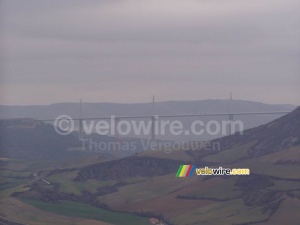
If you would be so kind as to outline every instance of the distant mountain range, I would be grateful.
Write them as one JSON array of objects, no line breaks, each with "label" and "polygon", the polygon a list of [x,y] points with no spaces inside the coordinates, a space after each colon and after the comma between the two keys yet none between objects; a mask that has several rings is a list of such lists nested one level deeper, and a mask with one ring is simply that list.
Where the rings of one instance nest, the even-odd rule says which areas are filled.
[{"label": "distant mountain range", "polygon": [[[16,106],[0,105],[0,119],[15,118],[53,119],[60,115],[65,114],[77,119],[80,115],[80,103],[55,103],[57,104],[45,105],[32,105],[24,106],[20,105]],[[215,113],[225,113],[229,111],[230,100],[200,100],[196,101],[173,101],[159,102],[155,103],[155,114],[160,115],[164,115],[169,114],[173,115],[180,114]],[[153,105],[151,101],[150,103],[134,103],[130,104],[112,103],[82,103],[82,117],[108,117],[112,115],[119,116],[128,116],[149,115],[153,115]],[[232,100],[232,112],[259,112],[282,111],[290,111],[296,108],[296,105],[286,104],[268,104],[257,102],[241,100]]]},{"label": "distant mountain range", "polygon": [[[231,103],[231,112],[263,112],[286,111],[291,111],[297,107],[289,104],[266,104],[258,102],[239,100],[209,100],[201,100],[197,101],[175,101],[159,102],[155,103],[155,115],[169,115],[192,114],[215,113],[229,113],[229,106]],[[74,118],[80,118],[80,103],[56,103],[58,104],[44,105],[20,106],[0,106],[0,119],[15,118],[51,119],[55,119],[58,115],[68,115]],[[109,117],[113,115],[118,116],[134,116],[153,115],[153,104],[151,103],[119,104],[120,103],[82,103],[82,118]],[[248,129],[254,127],[267,123],[282,116],[282,114],[274,115],[267,114],[265,115],[251,115],[235,116],[233,120],[241,120],[244,124],[244,129]],[[168,133],[163,136],[157,136],[158,139],[167,140],[207,140],[221,137],[221,135],[214,136],[212,137],[205,133],[201,137],[190,135],[189,136],[181,135],[175,137]],[[212,117],[203,117],[199,118],[191,117],[180,118],[183,124],[184,129],[190,126],[191,122],[196,119],[200,119],[205,122],[211,119],[219,121],[228,119],[228,116],[216,116]],[[135,137],[132,133],[127,136]],[[142,138],[146,136],[138,136]]]}]

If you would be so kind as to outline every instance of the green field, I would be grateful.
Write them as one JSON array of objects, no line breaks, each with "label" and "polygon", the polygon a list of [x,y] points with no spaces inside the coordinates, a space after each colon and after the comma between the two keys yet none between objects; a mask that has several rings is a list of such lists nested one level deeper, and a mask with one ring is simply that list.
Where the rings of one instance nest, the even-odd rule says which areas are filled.
[{"label": "green field", "polygon": [[75,182],[71,179],[74,179],[77,175],[78,171],[76,170],[74,171],[70,171],[53,175],[47,178],[50,181],[59,185],[59,190],[63,192],[77,194],[75,195],[80,195],[80,192],[85,189],[91,192],[96,192],[97,188],[103,185],[108,185],[113,182],[105,182],[101,183],[100,181],[93,180],[89,180],[85,182]]},{"label": "green field", "polygon": [[[212,186],[207,187],[203,189],[200,189],[192,191],[182,196],[184,197],[197,198],[209,198],[213,199],[218,200],[232,199],[237,197],[240,196],[241,192],[236,190],[235,189],[234,184],[238,178],[239,177],[229,177],[231,178],[224,179]],[[203,182],[208,182],[206,181],[200,181]],[[221,178],[216,178],[219,179]]]},{"label": "green field", "polygon": [[102,221],[113,224],[118,225],[149,225],[149,221],[148,218],[134,215],[128,213],[114,212],[95,207],[85,204],[70,201],[66,201],[60,204],[56,204],[39,201],[33,200],[22,200],[26,203],[43,210],[52,212],[58,214],[67,216],[84,218]]},{"label": "green field", "polygon": [[[77,177],[78,170],[73,170],[75,171],[71,171],[55,174],[51,176],[47,177],[48,180],[59,185],[59,190],[66,193],[74,193],[72,194],[80,195],[82,190],[86,190],[92,193],[96,193],[98,187],[109,186],[113,185],[117,183],[117,181],[111,180],[107,181],[103,181],[92,179],[86,181],[76,182],[72,180]],[[145,180],[145,178],[139,177],[133,177],[135,178],[126,179],[126,182],[131,183],[137,183]]]},{"label": "green field", "polygon": [[196,209],[185,215],[181,215],[174,218],[171,222],[182,225],[202,224],[209,225],[214,225],[218,224],[227,225],[238,224],[245,223],[251,221],[260,221],[266,219],[268,216],[261,213],[259,208],[248,207],[244,206],[242,200],[231,200],[233,201],[228,201],[220,203],[216,203],[208,206],[207,207],[203,207]]},{"label": "green field", "polygon": [[136,202],[141,200],[145,200],[154,198],[159,196],[163,196],[167,194],[175,191],[186,186],[187,185],[194,182],[197,177],[189,179],[180,179],[176,178],[174,174],[173,174],[152,178],[145,181],[132,184],[120,187],[118,192],[99,197],[98,200],[103,203],[115,205],[120,205],[126,203],[126,204]]},{"label": "green field", "polygon": [[205,161],[206,161],[218,163],[227,164],[234,162],[246,157],[249,157],[247,153],[247,151],[251,146],[255,144],[255,142],[251,142],[243,145],[238,145],[228,150],[222,151],[219,153],[207,156],[202,159]]}]

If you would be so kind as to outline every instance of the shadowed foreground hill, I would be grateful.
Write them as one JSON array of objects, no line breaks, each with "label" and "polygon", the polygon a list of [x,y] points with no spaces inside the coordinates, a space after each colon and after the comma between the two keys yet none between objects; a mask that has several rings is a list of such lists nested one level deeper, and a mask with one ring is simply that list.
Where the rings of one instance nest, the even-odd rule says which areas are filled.
[{"label": "shadowed foreground hill", "polygon": [[[62,160],[71,160],[83,158],[93,155],[97,156],[98,154],[109,156],[111,155],[110,149],[101,150],[97,149],[90,150],[88,144],[89,137],[96,143],[114,143],[115,138],[104,135],[99,135],[93,134],[87,137],[85,144],[81,141],[79,141],[77,132],[73,132],[67,135],[61,135],[56,132],[53,125],[49,124],[33,119],[8,119],[6,120],[0,120],[0,157],[27,160],[55,160],[53,161]],[[122,151],[120,155],[124,157],[130,155],[134,154],[134,151]],[[140,144],[139,140],[132,139],[128,139],[129,142],[134,142]],[[83,144],[86,148],[82,148]]]},{"label": "shadowed foreground hill", "polygon": [[0,132],[1,134],[0,139],[1,157],[22,159],[31,160],[55,160],[60,159],[73,158],[74,153],[65,151],[69,148],[81,146],[77,137],[72,134],[64,136],[57,134],[51,125],[31,119],[12,119],[10,120],[0,120]]}]

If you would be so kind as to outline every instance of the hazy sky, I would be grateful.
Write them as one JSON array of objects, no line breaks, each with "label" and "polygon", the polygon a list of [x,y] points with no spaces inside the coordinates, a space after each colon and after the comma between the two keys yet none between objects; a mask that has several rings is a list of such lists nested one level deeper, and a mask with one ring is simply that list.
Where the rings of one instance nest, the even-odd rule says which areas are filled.
[{"label": "hazy sky", "polygon": [[285,103],[300,104],[300,0],[294,0],[96,0],[25,0],[0,0],[0,75],[0,104],[48,104],[56,102],[78,101],[82,98],[87,102],[149,102],[154,94],[159,101],[172,100],[192,100],[212,98],[228,98],[229,92],[233,92],[235,98],[272,103]]}]

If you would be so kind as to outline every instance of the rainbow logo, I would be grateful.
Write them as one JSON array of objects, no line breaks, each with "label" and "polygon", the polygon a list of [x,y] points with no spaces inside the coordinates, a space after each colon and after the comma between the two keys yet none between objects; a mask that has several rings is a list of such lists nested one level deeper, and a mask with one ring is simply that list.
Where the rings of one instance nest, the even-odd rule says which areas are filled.
[{"label": "rainbow logo", "polygon": [[193,173],[193,172],[195,169],[195,165],[180,165],[180,166],[176,175],[176,177],[191,177]]}]

